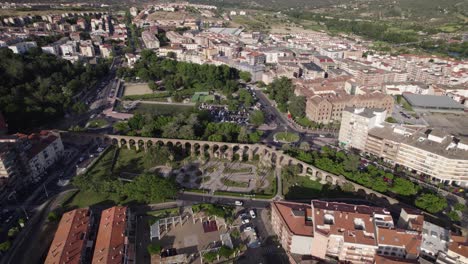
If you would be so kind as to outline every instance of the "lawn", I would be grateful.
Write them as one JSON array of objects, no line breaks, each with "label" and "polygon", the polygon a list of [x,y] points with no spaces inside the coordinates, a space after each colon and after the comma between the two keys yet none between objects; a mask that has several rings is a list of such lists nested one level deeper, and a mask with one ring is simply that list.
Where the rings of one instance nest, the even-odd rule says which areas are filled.
[{"label": "lawn", "polygon": [[318,181],[314,181],[307,177],[298,177],[297,185],[289,187],[289,191],[285,195],[286,199],[294,200],[298,200],[318,198],[356,198],[358,194],[343,191],[337,186],[323,185]]},{"label": "lawn", "polygon": [[88,122],[87,127],[92,128],[101,128],[105,127],[109,124],[107,120],[103,119],[93,119]]},{"label": "lawn", "polygon": [[176,115],[180,113],[187,113],[192,111],[196,108],[194,106],[188,105],[187,106],[183,105],[160,104],[150,104],[140,103],[133,112],[136,113],[148,114],[157,115]]},{"label": "lawn", "polygon": [[124,148],[119,149],[118,157],[116,163],[114,167],[114,171],[117,175],[123,172],[134,173],[139,173],[137,174],[143,173],[146,169],[150,169],[145,166],[144,157],[145,153],[142,151],[137,152],[136,150]]},{"label": "lawn", "polygon": [[232,168],[226,167],[223,171],[224,174],[242,173],[250,173],[252,172],[252,168]]},{"label": "lawn", "polygon": [[250,185],[246,182],[241,182],[235,181],[225,178],[224,178],[221,180],[224,185],[230,187],[239,187],[246,188]]},{"label": "lawn", "polygon": [[299,141],[299,136],[297,133],[287,132],[279,132],[274,135],[275,139],[281,142],[286,142],[290,143]]},{"label": "lawn", "polygon": [[118,195],[106,195],[97,193],[90,191],[79,191],[66,203],[65,207],[70,208],[81,208],[88,207],[90,206],[99,204],[100,205],[107,205],[111,206],[116,204],[120,202],[119,197],[116,196]]},{"label": "lawn", "polygon": [[402,107],[407,111],[412,112],[414,111],[410,104],[403,98],[401,98]]}]

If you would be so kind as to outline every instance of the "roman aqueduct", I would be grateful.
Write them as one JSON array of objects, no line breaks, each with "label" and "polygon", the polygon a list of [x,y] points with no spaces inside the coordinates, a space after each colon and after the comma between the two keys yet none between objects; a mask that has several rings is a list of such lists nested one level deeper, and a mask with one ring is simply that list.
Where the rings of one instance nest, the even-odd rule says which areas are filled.
[{"label": "roman aqueduct", "polygon": [[379,193],[358,184],[349,181],[343,176],[338,176],[322,170],[288,155],[281,150],[262,144],[248,144],[191,140],[160,138],[150,138],[146,137],[100,134],[66,132],[62,132],[61,135],[63,139],[73,142],[86,142],[93,141],[98,144],[111,144],[120,148],[124,147],[130,149],[142,150],[146,151],[152,146],[158,145],[172,147],[177,147],[187,151],[193,156],[205,155],[211,158],[224,158],[230,160],[238,159],[248,161],[256,159],[276,167],[281,167],[291,165],[297,166],[301,176],[306,176],[313,180],[319,180],[323,184],[342,185],[346,183],[353,185],[355,192],[364,192],[369,199],[378,198],[385,200],[389,204],[396,204],[398,201],[388,196]]}]

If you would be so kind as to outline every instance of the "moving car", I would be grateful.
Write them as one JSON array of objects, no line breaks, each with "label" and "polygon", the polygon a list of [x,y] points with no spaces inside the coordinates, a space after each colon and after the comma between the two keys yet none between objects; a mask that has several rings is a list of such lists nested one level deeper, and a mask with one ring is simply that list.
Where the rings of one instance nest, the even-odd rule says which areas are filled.
[{"label": "moving car", "polygon": [[243,204],[243,202],[238,200],[236,200],[235,203],[236,206],[242,206]]}]

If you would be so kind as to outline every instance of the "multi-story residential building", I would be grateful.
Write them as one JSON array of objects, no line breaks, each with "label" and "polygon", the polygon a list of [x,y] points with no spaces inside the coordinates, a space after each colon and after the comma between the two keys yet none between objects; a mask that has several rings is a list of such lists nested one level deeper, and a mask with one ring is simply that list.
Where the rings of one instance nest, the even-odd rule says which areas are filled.
[{"label": "multi-story residential building", "polygon": [[301,63],[301,70],[302,72],[301,77],[306,80],[316,79],[325,77],[325,72],[321,67],[316,64],[312,62],[307,62],[309,63]]},{"label": "multi-story residential building", "polygon": [[313,62],[319,66],[326,71],[337,68],[336,67],[336,65],[334,61],[330,57],[326,56],[317,55],[312,58],[312,62]]},{"label": "multi-story residential building", "polygon": [[310,255],[322,259],[334,259],[342,262],[347,261],[354,263],[372,263],[379,246],[376,232],[377,228],[393,229],[393,220],[389,212],[382,208],[313,200],[310,205],[306,204],[287,202],[272,202],[272,226],[279,239],[281,244],[288,254]]},{"label": "multi-story residential building", "polygon": [[56,45],[52,44],[50,45],[49,45],[41,47],[42,51],[45,53],[52,54],[57,56],[60,55],[60,49],[59,45]]},{"label": "multi-story residential building", "polygon": [[312,255],[322,259],[331,258],[341,261],[348,261],[354,263],[369,263],[373,261],[378,247],[376,232],[376,223],[375,219],[379,219],[379,226],[393,227],[393,221],[390,212],[382,208],[364,206],[360,205],[352,205],[340,203],[320,201],[312,201],[312,209],[314,232],[314,237],[313,246],[311,250]]},{"label": "multi-story residential building", "polygon": [[103,44],[99,46],[99,49],[102,57],[105,58],[112,58],[113,46],[109,44]]},{"label": "multi-story residential building", "polygon": [[310,255],[311,251],[314,231],[313,231],[311,206],[309,204],[305,204],[286,202],[276,202],[271,205],[272,211],[271,218],[273,230],[277,235],[279,241],[285,250],[294,254]]},{"label": "multi-story residential building", "polygon": [[37,182],[47,169],[61,158],[64,150],[59,134],[48,131],[43,131],[39,134],[30,134],[32,135],[17,134],[10,136],[5,136],[0,138],[0,178],[3,183],[3,187],[7,187],[13,190],[21,189],[32,182]]},{"label": "multi-story residential building", "polygon": [[343,111],[339,135],[339,141],[342,147],[349,149],[349,148],[353,148],[361,150],[365,149],[368,133],[370,129],[384,122],[386,117],[386,110],[381,109],[363,108],[356,108],[346,107]]},{"label": "multi-story residential building", "polygon": [[258,65],[262,65],[265,63],[266,59],[266,55],[260,52],[254,52],[256,51],[252,52],[251,52],[245,55],[246,60],[249,65],[254,65],[252,66]]},{"label": "multi-story residential building", "polygon": [[44,264],[72,263],[77,264],[87,262],[84,258],[86,254],[90,228],[93,221],[91,210],[86,208],[84,209],[77,209],[64,213],[59,224]]},{"label": "multi-story residential building", "polygon": [[3,199],[6,194],[5,191],[8,186],[13,190],[20,189],[24,184],[25,178],[23,173],[23,167],[21,161],[21,154],[16,148],[16,139],[12,137],[8,138],[3,137],[5,138],[0,139],[0,195]]},{"label": "multi-story residential building", "polygon": [[316,95],[308,98],[306,104],[306,116],[311,120],[318,123],[326,124],[341,120],[343,110],[347,107],[354,107],[377,108],[384,109],[389,112],[393,110],[394,101],[393,97],[379,92],[374,92],[368,94],[360,95],[338,94]]},{"label": "multi-story residential building", "polygon": [[376,236],[378,240],[378,247],[377,254],[380,255],[400,258],[401,259],[417,259],[420,253],[422,240],[420,233],[415,231],[387,228],[378,227],[376,230]]},{"label": "multi-story residential building", "polygon": [[73,56],[77,54],[76,48],[76,44],[72,42],[67,42],[67,43],[60,45],[61,54],[64,56]]},{"label": "multi-story residential building", "polygon": [[91,58],[95,56],[95,50],[93,45],[91,44],[86,43],[82,43],[80,46],[80,52],[82,56]]},{"label": "multi-story residential building", "polygon": [[8,48],[17,54],[22,54],[26,53],[29,49],[37,47],[37,46],[36,42],[32,41],[27,41],[29,42],[22,42],[18,43],[8,46]]},{"label": "multi-story residential building", "polygon": [[160,46],[160,42],[156,36],[155,35],[156,33],[152,31],[143,31],[142,34],[142,38],[146,48],[151,49],[158,49]]},{"label": "multi-story residential building", "polygon": [[64,151],[64,147],[61,139],[59,134],[49,131],[41,131],[41,134],[32,134],[28,136],[22,134],[18,134],[18,137],[22,144],[21,148],[25,151],[27,151],[28,160],[27,164],[30,175],[33,181],[38,181],[41,176],[45,173],[47,169],[62,158]]},{"label": "multi-story residential building", "polygon": [[434,180],[450,184],[454,183],[461,186],[468,186],[468,141],[463,138],[458,138],[435,129],[419,128],[421,129],[411,129],[406,127],[384,123],[382,126],[377,126],[369,130],[365,151],[380,157],[388,162],[406,167],[420,174],[429,176]]},{"label": "multi-story residential building", "polygon": [[123,206],[116,206],[102,211],[101,218],[96,239],[92,261],[93,264],[103,263],[104,264],[110,263],[115,264],[121,264],[132,263],[133,257],[129,250],[130,244],[128,238],[128,234],[130,222],[130,214],[128,208]]}]

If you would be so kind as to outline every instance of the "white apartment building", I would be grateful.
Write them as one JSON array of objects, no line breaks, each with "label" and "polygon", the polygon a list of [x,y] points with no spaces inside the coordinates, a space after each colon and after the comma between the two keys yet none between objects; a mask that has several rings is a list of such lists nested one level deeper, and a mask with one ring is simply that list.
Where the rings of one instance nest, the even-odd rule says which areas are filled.
[{"label": "white apartment building", "polygon": [[60,53],[60,49],[59,45],[52,45],[54,44],[46,46],[41,47],[42,51],[45,53],[46,53],[58,56]]},{"label": "white apartment building", "polygon": [[73,56],[77,54],[76,48],[73,42],[67,42],[67,43],[60,45],[60,48],[62,56]]},{"label": "white apartment building", "polygon": [[339,141],[342,146],[347,149],[352,148],[361,150],[365,150],[366,143],[367,139],[368,131],[374,127],[379,125],[385,121],[386,115],[387,113],[385,109],[363,108],[356,108],[346,107],[342,113],[342,117],[340,130],[339,135]]},{"label": "white apartment building", "polygon": [[17,43],[13,45],[8,46],[8,48],[14,52],[16,54],[23,54],[27,52],[28,50],[37,46],[36,42],[32,41],[28,42],[23,42]]},{"label": "white apartment building", "polygon": [[27,153],[29,159],[28,164],[30,172],[30,175],[35,182],[38,181],[42,174],[51,166],[57,161],[61,158],[64,152],[64,147],[60,137],[49,133],[42,134],[38,136],[34,136],[30,139],[32,143],[32,147],[28,151],[28,155]]},{"label": "white apartment building", "polygon": [[95,52],[94,47],[93,45],[85,44],[81,44],[80,47],[80,51],[82,56],[87,57],[93,57],[95,56]]},{"label": "white apartment building", "polygon": [[468,186],[468,141],[462,138],[458,138],[443,132],[433,129],[422,128],[418,129],[411,129],[400,126],[383,123],[383,126],[377,126],[369,130],[365,151],[382,158],[391,163],[400,165],[415,171],[417,173],[430,176],[435,181],[442,182],[450,184],[454,183],[463,187]]}]

